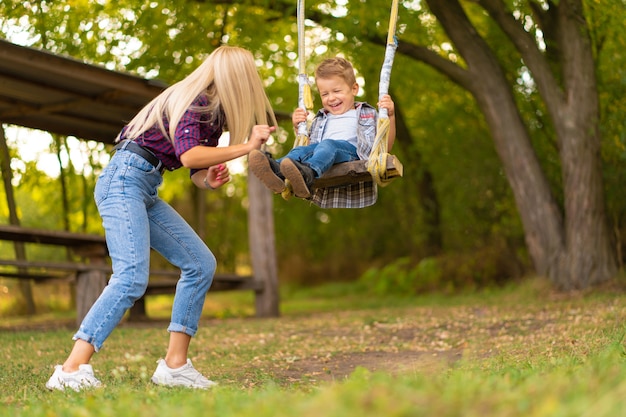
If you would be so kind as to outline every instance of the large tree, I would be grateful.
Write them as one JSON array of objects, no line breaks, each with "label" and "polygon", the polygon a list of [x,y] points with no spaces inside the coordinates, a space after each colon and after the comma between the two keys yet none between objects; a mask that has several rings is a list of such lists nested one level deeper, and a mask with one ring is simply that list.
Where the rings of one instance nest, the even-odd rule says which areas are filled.
[{"label": "large tree", "polygon": [[[465,9],[458,0],[427,0],[428,7],[462,59],[455,62],[430,48],[401,40],[399,44],[400,52],[433,67],[470,92],[484,115],[513,193],[524,228],[527,247],[538,273],[547,276],[562,289],[583,288],[609,280],[617,271],[615,254],[612,248],[605,207],[600,153],[601,141],[599,130],[599,103],[594,60],[594,51],[586,14],[581,0],[527,2],[528,11],[501,0],[481,0],[465,3]],[[497,53],[467,15],[478,4],[507,37],[515,48],[532,78],[531,88],[536,89],[541,98],[553,129],[560,159],[562,182],[562,196],[556,197],[533,147],[529,129],[519,109],[511,82]]]}]

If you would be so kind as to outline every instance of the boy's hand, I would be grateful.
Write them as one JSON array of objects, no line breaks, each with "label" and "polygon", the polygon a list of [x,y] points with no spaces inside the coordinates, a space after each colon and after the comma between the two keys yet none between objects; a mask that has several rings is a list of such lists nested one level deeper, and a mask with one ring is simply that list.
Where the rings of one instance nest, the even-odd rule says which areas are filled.
[{"label": "boy's hand", "polygon": [[386,94],[382,96],[377,104],[378,108],[385,108],[387,111],[389,117],[395,116],[394,115],[395,107],[394,103],[391,98],[390,95]]},{"label": "boy's hand", "polygon": [[308,114],[308,113],[309,112],[304,109],[300,108],[296,108],[292,114],[292,122],[294,127],[297,131],[298,125],[302,122],[306,122]]}]

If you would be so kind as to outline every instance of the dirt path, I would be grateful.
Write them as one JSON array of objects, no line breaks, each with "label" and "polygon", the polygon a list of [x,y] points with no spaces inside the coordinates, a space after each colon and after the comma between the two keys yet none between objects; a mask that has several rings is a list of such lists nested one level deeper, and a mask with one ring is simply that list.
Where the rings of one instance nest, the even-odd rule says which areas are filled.
[{"label": "dirt path", "polygon": [[[417,306],[300,314],[271,319],[240,318],[226,319],[204,319],[193,343],[193,362],[205,364],[218,379],[240,384],[254,384],[266,377],[286,383],[335,381],[344,379],[358,368],[395,373],[422,373],[437,372],[458,364],[465,359],[480,360],[506,355],[508,359],[548,358],[564,351],[582,354],[612,342],[607,339],[611,329],[622,328],[626,318],[626,304],[623,294],[595,299],[569,298],[565,297],[520,305],[515,299],[456,306]],[[9,327],[1,327],[0,331],[45,330],[75,330],[75,323],[69,322],[25,322]],[[167,321],[152,321],[140,323],[123,323],[119,329],[156,329],[148,337],[156,337],[160,344]],[[116,331],[112,336],[111,344],[133,343]]]}]

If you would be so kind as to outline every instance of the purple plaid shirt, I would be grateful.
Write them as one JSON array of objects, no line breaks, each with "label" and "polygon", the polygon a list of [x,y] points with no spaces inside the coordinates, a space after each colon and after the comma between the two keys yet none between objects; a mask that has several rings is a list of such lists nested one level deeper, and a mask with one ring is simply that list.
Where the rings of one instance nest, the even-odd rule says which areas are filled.
[{"label": "purple plaid shirt", "polygon": [[[223,132],[223,122],[211,122],[211,114],[193,111],[193,107],[205,107],[209,104],[206,95],[199,95],[192,103],[189,109],[185,112],[176,128],[174,144],[163,134],[158,125],[152,127],[134,140],[139,144],[150,150],[162,162],[166,169],[172,171],[181,167],[180,157],[183,153],[196,146],[217,146],[219,139]],[[124,127],[120,135],[120,140],[128,139],[125,135],[127,127]],[[165,130],[169,132],[169,121],[164,119]],[[191,174],[197,171],[197,169],[192,169]]]}]

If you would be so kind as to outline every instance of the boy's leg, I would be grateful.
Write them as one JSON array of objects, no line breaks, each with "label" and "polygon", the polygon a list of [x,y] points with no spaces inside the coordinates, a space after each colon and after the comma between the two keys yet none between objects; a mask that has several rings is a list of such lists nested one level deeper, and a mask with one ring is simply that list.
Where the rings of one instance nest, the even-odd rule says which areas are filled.
[{"label": "boy's leg", "polygon": [[286,187],[283,174],[280,171],[280,166],[278,162],[272,158],[269,153],[258,150],[253,150],[248,157],[248,164],[251,172],[257,177],[258,177],[265,186],[275,193],[282,193]]},{"label": "boy's leg", "polygon": [[311,190],[313,182],[315,178],[315,172],[307,165],[286,157],[281,160],[281,171],[290,182],[295,196],[299,198],[309,198],[311,195]]},{"label": "boy's leg", "polygon": [[327,139],[317,144],[305,155],[294,155],[294,158],[289,158],[289,153],[281,162],[281,171],[286,178],[291,182],[294,193],[298,198],[309,198],[311,194],[311,190],[314,180],[322,175],[336,163],[348,162],[359,159],[356,150],[355,146],[346,141],[340,140],[333,140]]},{"label": "boy's leg", "polygon": [[353,161],[359,159],[357,152],[356,147],[350,143],[344,140],[336,140],[328,139],[322,141],[315,149],[313,154],[305,161],[315,172],[317,177],[321,176],[335,164]]},{"label": "boy's leg", "polygon": [[304,146],[300,146],[293,148],[282,158],[278,158],[277,162],[281,163],[283,159],[288,158],[294,161],[304,163],[313,156],[316,149],[319,145],[319,143],[314,143],[316,144],[312,144]]}]

